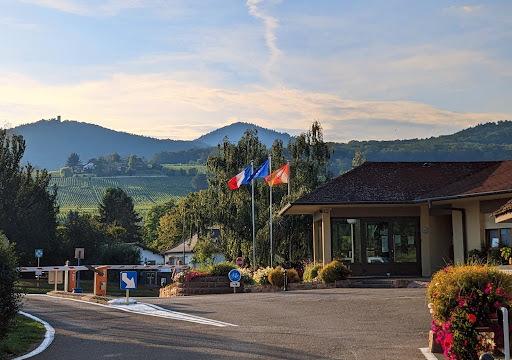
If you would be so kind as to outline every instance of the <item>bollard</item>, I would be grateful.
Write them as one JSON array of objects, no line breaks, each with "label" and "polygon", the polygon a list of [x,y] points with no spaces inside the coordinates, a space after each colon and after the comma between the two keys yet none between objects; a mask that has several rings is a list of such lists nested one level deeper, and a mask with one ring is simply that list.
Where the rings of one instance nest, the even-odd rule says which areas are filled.
[{"label": "bollard", "polygon": [[509,332],[508,313],[508,309],[505,307],[501,307],[500,310],[502,311],[503,315],[503,322],[504,342],[504,346],[505,360],[510,360],[510,356],[509,337]]},{"label": "bollard", "polygon": [[479,358],[479,360],[494,360],[494,358],[491,354],[487,353],[483,353]]},{"label": "bollard", "polygon": [[286,291],[287,291],[287,271],[288,270],[284,269],[284,286],[283,290]]}]

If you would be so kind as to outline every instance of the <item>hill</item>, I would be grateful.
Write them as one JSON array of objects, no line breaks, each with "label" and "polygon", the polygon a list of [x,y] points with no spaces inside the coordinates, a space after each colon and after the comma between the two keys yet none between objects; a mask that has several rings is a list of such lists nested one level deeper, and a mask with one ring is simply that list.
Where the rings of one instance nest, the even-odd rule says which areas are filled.
[{"label": "hill", "polygon": [[160,151],[178,151],[190,149],[195,146],[194,142],[170,140],[163,140],[115,131],[96,125],[74,121],[55,119],[41,121],[16,127],[8,130],[10,134],[15,133],[23,136],[26,141],[27,147],[23,160],[41,168],[55,170],[64,166],[69,155],[74,152],[78,154],[83,161],[103,155],[116,152],[123,156],[128,156],[134,153],[148,158]]},{"label": "hill", "polygon": [[132,154],[149,159],[158,152],[162,155],[168,153],[170,160],[157,162],[189,163],[198,160],[205,162],[208,155],[214,151],[214,147],[227,135],[231,141],[238,141],[247,129],[256,129],[261,141],[270,146],[276,138],[282,139],[285,145],[291,137],[287,134],[280,133],[251,124],[241,123],[235,123],[212,132],[192,141],[164,140],[111,130],[97,125],[75,121],[66,120],[61,121],[59,116],[57,119],[43,120],[9,129],[8,133],[22,135],[26,141],[27,146],[23,160],[37,167],[55,171],[66,165],[67,159],[71,153],[77,153],[83,162],[95,158],[117,152],[122,157],[126,157]]},{"label": "hill", "polygon": [[345,144],[335,143],[330,143],[334,153],[331,159],[331,170],[336,176],[340,172],[350,168],[352,159],[356,150],[360,149],[368,161],[476,161],[499,160],[512,160],[512,121],[505,120],[494,123],[488,123],[465,129],[454,134],[424,139],[418,139],[387,141],[351,141]]},{"label": "hill", "polygon": [[217,144],[223,141],[224,137],[228,137],[229,141],[233,142],[237,142],[247,130],[256,130],[259,140],[268,147],[272,145],[276,139],[280,139],[283,143],[285,147],[292,138],[289,134],[277,132],[273,130],[266,129],[256,125],[242,122],[237,122],[213,131],[198,138],[196,141],[210,146],[217,146]]}]

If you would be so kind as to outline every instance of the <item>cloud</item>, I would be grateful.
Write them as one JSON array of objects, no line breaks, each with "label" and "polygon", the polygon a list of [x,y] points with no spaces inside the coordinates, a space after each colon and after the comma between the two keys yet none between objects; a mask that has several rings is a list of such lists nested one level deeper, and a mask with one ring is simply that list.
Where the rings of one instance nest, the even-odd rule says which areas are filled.
[{"label": "cloud", "polygon": [[19,0],[23,2],[54,9],[64,12],[84,16],[114,16],[124,10],[154,6],[155,2],[151,0],[109,0],[105,1],[101,0]]},{"label": "cloud", "polygon": [[263,20],[265,28],[265,36],[266,44],[269,50],[269,59],[266,65],[265,76],[271,80],[272,80],[271,72],[274,66],[277,62],[281,53],[281,51],[277,45],[277,41],[276,30],[279,24],[277,18],[272,16],[268,15],[259,8],[257,5],[264,2],[264,0],[248,0],[246,4],[249,10],[249,14],[257,19]]},{"label": "cloud", "polygon": [[[238,121],[247,122],[297,135],[297,129],[307,130],[314,120],[320,120],[325,130],[325,139],[333,141],[353,139],[357,133],[359,139],[386,139],[428,137],[486,122],[512,118],[511,114],[495,113],[460,113],[439,109],[429,105],[410,101],[359,101],[346,99],[339,96],[320,92],[312,92],[296,89],[285,89],[254,87],[243,90],[223,89],[198,83],[179,81],[169,74],[161,73],[135,75],[120,73],[101,80],[58,86],[41,83],[21,74],[2,74],[3,80],[0,84],[0,97],[2,101],[0,108],[0,122],[8,122],[14,125],[62,115],[63,118],[93,123],[117,130],[162,138],[190,140],[216,128]],[[377,120],[386,121],[395,128],[385,131],[382,126],[375,126]]]},{"label": "cloud", "polygon": [[0,25],[5,25],[11,27],[13,27],[26,30],[34,30],[40,27],[36,24],[29,23],[25,23],[15,18],[3,17],[4,18],[0,18]]}]

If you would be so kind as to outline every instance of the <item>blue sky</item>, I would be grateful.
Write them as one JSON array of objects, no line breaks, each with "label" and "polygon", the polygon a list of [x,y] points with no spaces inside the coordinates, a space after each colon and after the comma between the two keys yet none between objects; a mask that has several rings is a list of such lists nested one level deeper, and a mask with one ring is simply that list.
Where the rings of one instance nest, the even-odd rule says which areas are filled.
[{"label": "blue sky", "polygon": [[54,117],[92,123],[116,130],[156,137],[189,140],[233,122],[243,121],[296,135],[308,129],[313,120],[320,120],[324,129],[324,139],[334,141],[421,138],[451,133],[484,122],[512,119],[511,83],[512,77],[512,1],[442,1],[378,0],[372,1],[280,0],[0,0],[0,80],[0,126],[14,126]]}]

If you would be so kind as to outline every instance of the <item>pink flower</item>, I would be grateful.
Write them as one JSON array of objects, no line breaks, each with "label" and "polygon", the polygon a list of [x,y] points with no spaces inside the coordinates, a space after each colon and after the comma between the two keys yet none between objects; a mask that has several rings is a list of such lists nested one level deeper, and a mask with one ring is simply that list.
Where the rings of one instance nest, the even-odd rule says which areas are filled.
[{"label": "pink flower", "polygon": [[497,300],[494,304],[495,309],[496,308],[499,308],[500,305],[498,301]]},{"label": "pink flower", "polygon": [[444,272],[446,273],[450,271],[450,267],[448,266],[444,268]]},{"label": "pink flower", "polygon": [[442,348],[449,351],[451,348],[453,344],[453,333],[447,333],[442,342]]},{"label": "pink flower", "polygon": [[496,290],[497,294],[502,295],[503,293],[502,289],[501,288],[497,288]]},{"label": "pink flower", "polygon": [[468,314],[467,318],[471,323],[475,323],[476,321],[476,316],[473,314]]}]

